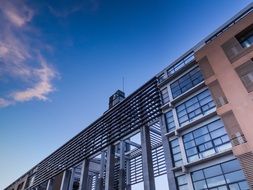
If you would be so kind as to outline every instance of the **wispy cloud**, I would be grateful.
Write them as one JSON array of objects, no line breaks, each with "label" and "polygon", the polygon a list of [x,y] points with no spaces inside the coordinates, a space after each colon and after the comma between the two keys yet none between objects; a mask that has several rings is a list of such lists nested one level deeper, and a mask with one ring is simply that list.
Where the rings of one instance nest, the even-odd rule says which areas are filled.
[{"label": "wispy cloud", "polygon": [[[57,76],[57,72],[53,68],[46,59],[41,50],[48,50],[48,45],[39,40],[34,38],[33,31],[37,29],[33,27],[31,23],[35,13],[29,6],[25,4],[25,1],[13,0],[12,1],[6,0],[0,0],[0,77],[0,86],[3,86],[2,82],[4,78],[11,78],[11,81],[15,83],[22,83],[22,85],[14,85],[15,87],[7,92],[0,90],[0,107],[4,107],[15,104],[17,102],[22,102],[35,99],[44,101],[48,99],[48,94],[54,91],[52,80]],[[9,83],[4,83],[4,85],[9,85]]]},{"label": "wispy cloud", "polygon": [[67,5],[65,1],[65,3],[64,6],[58,6],[62,3],[60,1],[57,6],[49,5],[48,4],[48,8],[50,12],[50,13],[56,17],[66,18],[66,17],[70,16],[70,15],[83,10],[87,10],[93,12],[94,12],[98,11],[100,4],[100,0],[85,0],[87,1],[80,0],[77,0],[73,1],[67,1]]},{"label": "wispy cloud", "polygon": [[34,14],[33,10],[29,8],[21,1],[15,1],[1,0],[1,9],[8,20],[13,24],[19,27],[21,27],[23,26],[32,19]]},{"label": "wispy cloud", "polygon": [[13,99],[16,101],[20,101],[20,102],[32,100],[33,99],[44,100],[44,101],[48,99],[47,96],[48,94],[54,90],[53,85],[52,87],[51,80],[55,77],[55,73],[53,69],[49,67],[49,66],[42,56],[40,55],[39,54],[39,59],[41,66],[40,68],[36,69],[33,70],[33,74],[39,78],[38,82],[34,84],[34,86],[21,91],[17,91],[12,94]]}]

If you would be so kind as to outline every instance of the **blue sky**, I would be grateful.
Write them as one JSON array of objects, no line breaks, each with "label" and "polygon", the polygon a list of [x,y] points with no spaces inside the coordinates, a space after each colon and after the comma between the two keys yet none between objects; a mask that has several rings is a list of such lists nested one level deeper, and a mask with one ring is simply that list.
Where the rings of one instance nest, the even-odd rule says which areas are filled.
[{"label": "blue sky", "polygon": [[161,0],[59,0],[52,1],[48,0],[34,1],[0,0],[0,7],[0,145],[0,190],[5,187],[14,180],[40,161],[102,114],[108,107],[108,97],[118,89],[122,89],[122,77],[125,77],[125,91],[128,95],[174,60],[201,40],[252,1],[246,0],[221,0],[209,1],[197,0],[193,1]]}]

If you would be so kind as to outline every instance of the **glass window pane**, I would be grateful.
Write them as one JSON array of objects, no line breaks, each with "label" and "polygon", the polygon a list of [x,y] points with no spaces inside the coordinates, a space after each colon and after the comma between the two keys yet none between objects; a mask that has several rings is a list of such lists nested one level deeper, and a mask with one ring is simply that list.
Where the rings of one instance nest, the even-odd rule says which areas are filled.
[{"label": "glass window pane", "polygon": [[200,190],[208,188],[207,187],[205,180],[200,181],[194,182],[194,186],[195,190]]},{"label": "glass window pane", "polygon": [[186,142],[193,139],[193,134],[191,133],[187,133],[189,134],[184,135],[183,139],[184,141],[185,142]]},{"label": "glass window pane", "polygon": [[225,128],[221,128],[219,129],[214,131],[210,133],[212,138],[213,138],[213,139],[221,136],[225,134],[226,134]]},{"label": "glass window pane", "polygon": [[204,179],[204,175],[202,170],[197,171],[192,173],[192,177],[193,181],[197,181],[203,179]]},{"label": "glass window pane", "polygon": [[222,172],[220,165],[215,165],[217,166],[214,166],[204,169],[204,173],[206,178],[208,178],[214,176],[220,175]]},{"label": "glass window pane", "polygon": [[203,135],[208,133],[208,131],[206,127],[202,127],[198,129],[193,132],[195,138]]},{"label": "glass window pane", "polygon": [[232,172],[238,170],[240,170],[241,169],[239,161],[237,159],[227,162],[221,164],[222,169],[224,173]]},{"label": "glass window pane", "polygon": [[236,171],[232,173],[225,174],[225,177],[227,181],[227,183],[231,183],[243,180],[245,179],[244,172],[243,174],[242,170],[238,170],[240,171]]},{"label": "glass window pane", "polygon": [[213,187],[225,184],[226,183],[223,175],[219,176],[217,176],[215,177],[209,178],[205,181],[207,181],[207,186],[209,187]]},{"label": "glass window pane", "polygon": [[199,159],[199,156],[197,155],[193,155],[195,156],[188,156],[188,161],[191,162],[195,161]]},{"label": "glass window pane", "polygon": [[207,135],[204,135],[195,139],[196,144],[198,145],[206,142],[210,140],[211,140],[211,138],[209,134],[205,134]]},{"label": "glass window pane", "polygon": [[242,181],[244,182],[239,182],[239,187],[240,185],[241,190],[248,190],[249,189],[248,185],[246,181]]},{"label": "glass window pane", "polygon": [[184,175],[177,177],[178,186],[179,185],[186,184],[187,182],[186,176]]},{"label": "glass window pane", "polygon": [[215,130],[219,128],[224,126],[221,120],[219,120],[221,119],[217,120],[209,124],[208,123],[208,128],[210,132]]}]

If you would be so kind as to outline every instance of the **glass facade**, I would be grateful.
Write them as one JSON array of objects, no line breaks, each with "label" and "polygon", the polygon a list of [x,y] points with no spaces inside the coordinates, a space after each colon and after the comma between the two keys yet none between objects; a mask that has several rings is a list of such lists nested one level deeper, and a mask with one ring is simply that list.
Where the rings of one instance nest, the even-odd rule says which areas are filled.
[{"label": "glass facade", "polygon": [[187,56],[172,67],[167,70],[168,77],[169,76],[170,76],[174,74],[176,72],[182,68],[186,65],[193,61],[195,59],[194,54],[193,52]]},{"label": "glass facade", "polygon": [[173,113],[174,112],[170,111],[165,114],[166,120],[167,131],[170,132],[174,130],[175,130],[175,125],[173,115]]},{"label": "glass facade", "polygon": [[230,161],[219,164],[203,169],[196,171],[191,173],[192,179],[194,185],[194,189],[197,190],[207,190],[205,189],[214,190],[249,190],[249,188],[245,179],[245,177],[242,171],[239,163],[238,160],[234,160]]},{"label": "glass facade", "polygon": [[163,104],[167,104],[165,103],[169,102],[170,98],[169,100],[169,95],[167,87],[161,90],[162,100]]},{"label": "glass facade", "polygon": [[223,124],[221,120],[219,119],[217,120],[212,122],[187,134],[183,136],[183,140],[188,161],[189,162],[190,162],[203,158],[207,157],[213,154],[221,152],[228,149],[232,147],[228,136],[226,132]]},{"label": "glass facade", "polygon": [[188,190],[189,188],[188,187],[187,178],[186,180],[186,175],[180,175],[182,176],[178,176],[176,179],[177,184],[178,188],[178,190]]},{"label": "glass facade", "polygon": [[182,94],[191,88],[195,86],[201,82],[203,81],[203,77],[200,71],[199,67],[197,67],[187,73],[183,76],[174,82],[170,85],[173,98],[175,98]]},{"label": "glass facade", "polygon": [[181,151],[180,148],[179,144],[178,139],[177,139],[170,141],[171,150],[173,159],[173,164],[175,167],[180,166],[181,166],[183,162],[182,161]]},{"label": "glass facade", "polygon": [[210,110],[215,107],[215,103],[213,101],[209,90],[206,90],[200,93],[188,100],[176,107],[176,111],[178,116],[179,124],[182,125],[193,120],[198,116],[200,115],[204,115]]}]

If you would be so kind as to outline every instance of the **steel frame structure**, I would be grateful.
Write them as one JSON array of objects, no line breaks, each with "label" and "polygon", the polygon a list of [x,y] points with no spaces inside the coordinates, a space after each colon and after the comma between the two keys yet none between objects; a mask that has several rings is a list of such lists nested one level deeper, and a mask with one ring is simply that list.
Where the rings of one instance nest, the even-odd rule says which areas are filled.
[{"label": "steel frame structure", "polygon": [[[95,176],[102,179],[101,189],[120,189],[119,184],[124,187],[128,184],[129,186],[142,181],[146,181],[147,190],[154,188],[154,177],[165,173],[165,166],[164,157],[162,153],[161,133],[159,123],[161,115],[161,100],[156,76],[132,94],[119,104],[109,110],[101,117],[42,161],[31,170],[22,176],[18,181],[24,178],[28,179],[35,175],[32,185],[23,184],[23,189],[44,189],[40,185],[50,181],[56,176],[63,173],[62,182],[71,176],[68,171],[79,163],[83,162],[87,164],[81,168],[89,168],[90,160],[102,152],[106,152],[106,167],[101,174],[95,172]],[[129,140],[130,136],[141,131],[141,146]],[[82,177],[85,176],[80,185],[85,189],[92,189],[92,186],[87,185],[87,179],[92,175],[82,172]],[[148,176],[142,175],[142,163],[148,170]],[[153,170],[152,159],[157,163]],[[134,150],[126,150],[131,146],[135,146]],[[15,182],[6,188],[11,190]],[[64,189],[64,181],[61,185],[61,189]],[[127,169],[129,173],[128,177],[126,174]],[[124,146],[120,145],[124,142]],[[153,184],[149,184],[152,180]],[[102,158],[98,161],[101,162]]]},{"label": "steel frame structure", "polygon": [[[180,169],[173,167],[171,151],[168,136],[180,136],[182,128],[168,133],[163,112],[164,107],[172,107],[190,94],[187,93],[178,98],[173,100],[166,105],[162,104],[161,86],[174,79],[190,68],[195,67],[197,63],[194,58],[194,53],[200,48],[211,41],[224,31],[253,11],[253,4],[250,4],[221,27],[183,55],[173,63],[121,102],[107,111],[98,119],[30,170],[14,182],[4,189],[7,190],[111,190],[115,189],[124,190],[131,190],[131,186],[138,183],[143,182],[145,190],[155,190],[155,177],[166,174],[169,184],[170,189],[175,190],[177,187],[174,172]],[[140,141],[138,144],[130,139],[136,134],[140,134]],[[193,89],[194,91],[207,87],[203,83]],[[212,117],[217,114],[214,112],[200,119],[204,121],[208,117]],[[181,170],[187,172],[187,168],[182,167]],[[192,127],[189,125],[183,128],[187,128]],[[225,154],[230,154],[230,151]]]}]

